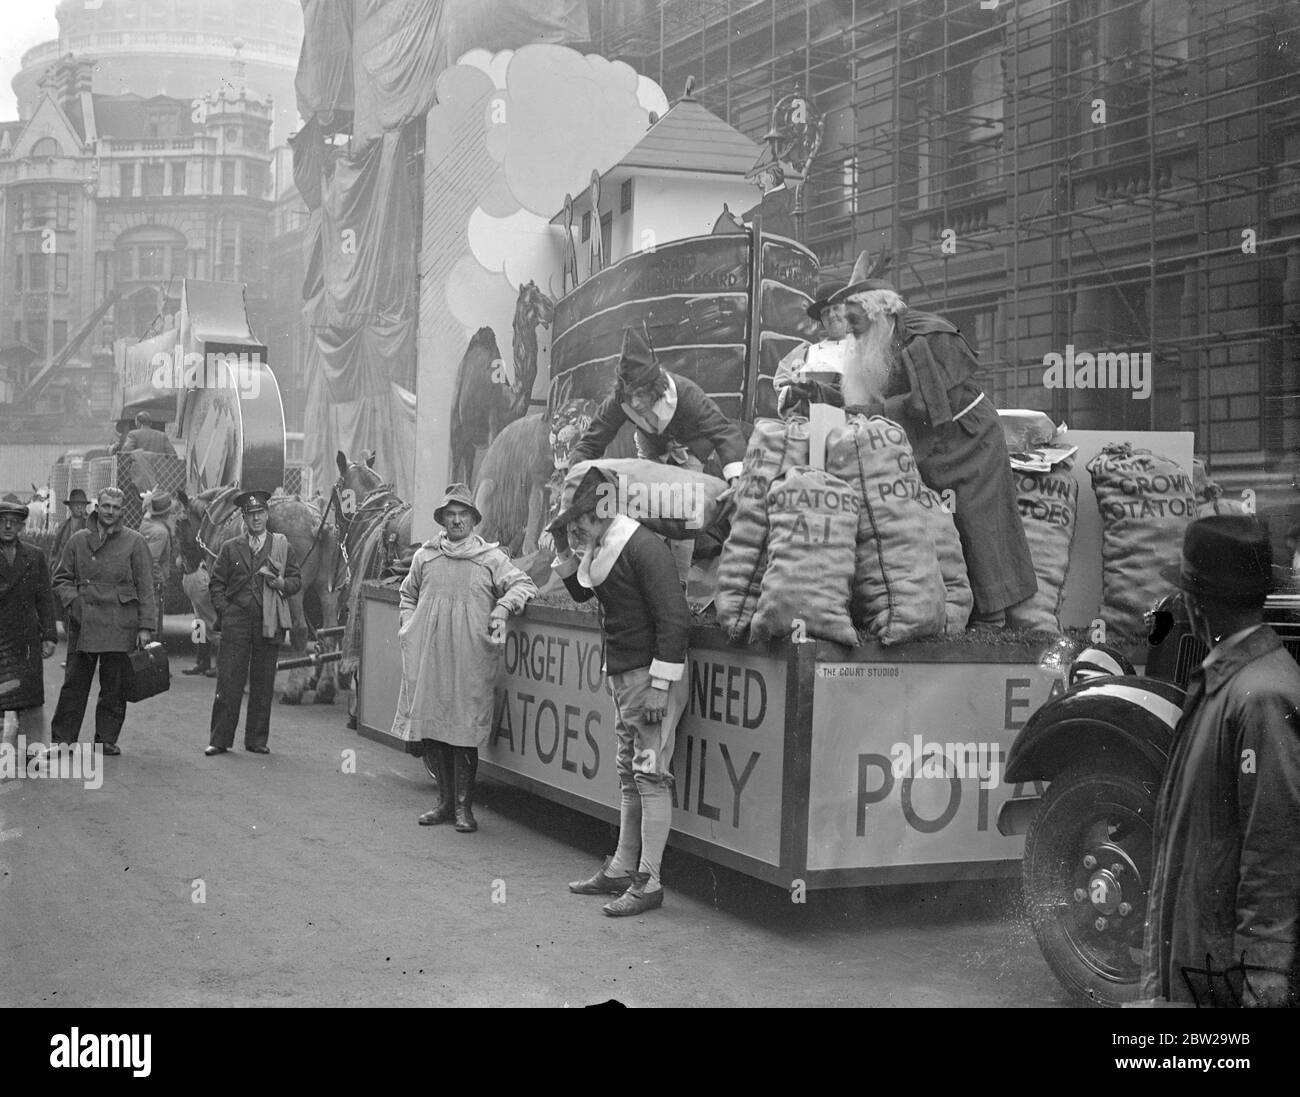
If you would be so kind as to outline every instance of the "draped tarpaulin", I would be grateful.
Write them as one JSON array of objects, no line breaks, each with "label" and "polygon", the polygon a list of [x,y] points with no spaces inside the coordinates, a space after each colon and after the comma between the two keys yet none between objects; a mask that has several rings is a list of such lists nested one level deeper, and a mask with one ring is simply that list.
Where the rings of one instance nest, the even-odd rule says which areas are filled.
[{"label": "draped tarpaulin", "polygon": [[413,371],[415,348],[415,193],[406,168],[407,147],[402,133],[395,130],[372,140],[351,157],[337,156],[332,174],[323,181],[316,251],[309,264],[305,298],[320,297],[311,318],[329,399],[346,402],[385,393],[392,373],[408,377]]},{"label": "draped tarpaulin", "polygon": [[354,136],[369,137],[400,126],[426,112],[434,103],[436,77],[448,61],[442,20],[448,6],[445,0],[357,0],[352,48],[355,97]]},{"label": "draped tarpaulin", "polygon": [[350,114],[354,108],[354,93],[352,55],[354,0],[301,0],[304,20],[304,36],[295,83],[299,112],[304,120],[323,115],[332,129],[335,115],[339,112]]},{"label": "draped tarpaulin", "polygon": [[288,138],[293,155],[293,175],[294,185],[309,210],[316,210],[321,204],[323,179],[327,162],[327,154],[332,155],[332,149],[326,146],[319,121],[311,115],[297,133]]},{"label": "draped tarpaulin", "polygon": [[587,0],[448,0],[445,21],[445,43],[449,64],[469,50],[478,48],[496,51],[537,43],[569,45],[589,41]]}]

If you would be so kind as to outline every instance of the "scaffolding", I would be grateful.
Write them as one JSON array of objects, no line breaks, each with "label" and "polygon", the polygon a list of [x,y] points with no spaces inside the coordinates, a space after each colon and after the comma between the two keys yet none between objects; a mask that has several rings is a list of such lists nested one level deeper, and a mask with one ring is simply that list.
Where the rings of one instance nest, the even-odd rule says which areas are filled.
[{"label": "scaffolding", "polygon": [[[593,37],[600,51],[658,79],[671,98],[693,74],[697,99],[758,141],[768,129],[773,103],[793,90],[806,95],[824,119],[824,139],[800,193],[799,233],[829,274],[846,275],[860,249],[893,249],[895,280],[909,303],[949,315],[977,342],[998,405],[1040,408],[1080,428],[1190,430],[1220,480],[1289,494],[1300,438],[1300,3],[1257,0],[735,0],[593,0]],[[1151,397],[1134,399],[1134,391],[1045,388],[1044,356],[1074,352],[1150,354]]]}]

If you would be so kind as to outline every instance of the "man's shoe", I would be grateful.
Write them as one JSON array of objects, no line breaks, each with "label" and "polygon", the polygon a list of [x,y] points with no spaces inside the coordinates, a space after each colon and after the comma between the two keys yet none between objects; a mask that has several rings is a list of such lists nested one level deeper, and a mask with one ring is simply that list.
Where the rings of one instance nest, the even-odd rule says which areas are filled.
[{"label": "man's shoe", "polygon": [[104,755],[109,756],[116,756],[121,754],[121,750],[117,745],[108,743],[97,743],[102,747]]},{"label": "man's shoe", "polygon": [[478,752],[476,747],[448,747],[452,754],[455,786],[454,804],[455,818],[455,830],[460,833],[474,833],[478,828],[472,809],[476,779]]},{"label": "man's shoe", "polygon": [[588,879],[569,883],[568,888],[573,894],[590,895],[622,895],[633,884],[630,875],[614,877],[607,875],[605,870],[612,861],[613,857],[607,857],[599,871]]},{"label": "man's shoe", "polygon": [[454,811],[451,802],[444,803],[440,802],[439,806],[420,815],[418,819],[418,826],[433,826],[447,823],[452,821],[454,817]]},{"label": "man's shoe", "polygon": [[604,905],[602,909],[605,914],[612,917],[622,917],[639,915],[662,906],[663,902],[663,887],[650,892],[638,892],[633,888],[644,888],[649,878],[649,873],[631,873],[634,883],[620,898]]},{"label": "man's shoe", "polygon": [[206,674],[208,668],[198,665],[182,670],[180,674],[187,676],[194,676]]},{"label": "man's shoe", "polygon": [[211,757],[221,754],[227,753],[228,748],[217,746],[208,746],[204,752],[205,756]]},{"label": "man's shoe", "polygon": [[252,753],[266,755],[270,753],[269,748],[265,746],[249,746],[245,748],[245,750]]},{"label": "man's shoe", "polygon": [[217,678],[217,672],[214,668],[209,668],[203,671],[204,677],[211,678]]}]

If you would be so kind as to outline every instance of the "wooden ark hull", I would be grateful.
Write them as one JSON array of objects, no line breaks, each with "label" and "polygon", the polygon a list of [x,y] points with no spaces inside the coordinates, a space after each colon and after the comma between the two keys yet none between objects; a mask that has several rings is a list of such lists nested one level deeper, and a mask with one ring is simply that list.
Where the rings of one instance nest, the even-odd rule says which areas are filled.
[{"label": "wooden ark hull", "polygon": [[697,382],[730,418],[747,421],[775,414],[775,395],[771,379],[781,357],[812,332],[805,310],[814,291],[817,268],[816,256],[796,242],[777,236],[761,236],[757,257],[752,232],[686,238],[630,255],[591,277],[557,303],[554,317],[549,400],[551,411],[571,399],[603,399],[612,389],[625,329],[644,322],[662,366]]}]

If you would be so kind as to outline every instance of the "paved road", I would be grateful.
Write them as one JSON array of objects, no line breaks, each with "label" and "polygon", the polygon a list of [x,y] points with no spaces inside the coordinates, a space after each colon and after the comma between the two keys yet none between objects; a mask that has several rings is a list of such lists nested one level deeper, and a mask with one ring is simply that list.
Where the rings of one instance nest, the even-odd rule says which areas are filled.
[{"label": "paved road", "polygon": [[[568,895],[564,882],[591,872],[608,839],[607,826],[499,784],[484,788],[477,835],[415,825],[432,798],[419,761],[347,731],[342,706],[275,707],[269,757],[240,752],[212,759],[203,757],[213,681],[176,676],[169,695],[131,708],[119,757],[106,759],[103,787],[91,792],[77,782],[21,779],[0,783],[0,1005],[580,1005],[614,998],[630,1005],[1044,1006],[1068,1004],[1038,953],[1009,884],[945,885],[809,894],[806,905],[793,905],[785,893],[671,849],[664,868],[669,889],[665,908],[639,919],[611,920],[599,913],[601,900]],[[57,657],[46,664],[50,712],[61,677]],[[345,773],[345,751],[355,751],[355,773]]]}]

